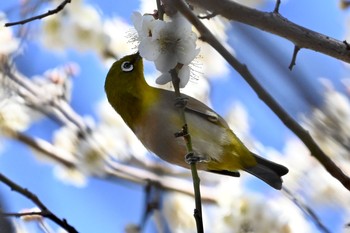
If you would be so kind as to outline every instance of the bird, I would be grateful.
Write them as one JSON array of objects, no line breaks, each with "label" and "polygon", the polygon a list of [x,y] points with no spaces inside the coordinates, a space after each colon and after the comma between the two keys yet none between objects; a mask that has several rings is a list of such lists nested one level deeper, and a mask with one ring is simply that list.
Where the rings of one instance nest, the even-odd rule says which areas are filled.
[{"label": "bird", "polygon": [[144,76],[143,59],[137,51],[136,53],[126,56],[114,62],[107,74],[104,87],[108,101],[111,105],[146,148],[165,161],[186,168],[190,168],[188,158],[197,158],[197,169],[219,174],[240,177],[240,170],[250,173],[277,190],[282,188],[282,177],[288,173],[288,168],[284,166],[268,160],[250,151],[229,127],[226,121],[217,113],[201,101],[181,93],[184,104],[183,109],[191,139],[193,152],[191,157],[186,157],[187,149],[184,138],[175,136],[183,126],[183,121],[181,117],[175,92],[150,86],[146,81]]}]

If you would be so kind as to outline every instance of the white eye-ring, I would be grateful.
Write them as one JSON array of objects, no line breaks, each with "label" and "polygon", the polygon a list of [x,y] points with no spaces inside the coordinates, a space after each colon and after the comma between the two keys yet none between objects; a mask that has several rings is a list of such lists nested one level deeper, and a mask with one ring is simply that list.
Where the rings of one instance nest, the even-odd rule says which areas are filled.
[{"label": "white eye-ring", "polygon": [[122,71],[127,72],[129,72],[133,70],[134,68],[133,64],[131,62],[127,61],[126,61],[122,63],[121,67]]}]

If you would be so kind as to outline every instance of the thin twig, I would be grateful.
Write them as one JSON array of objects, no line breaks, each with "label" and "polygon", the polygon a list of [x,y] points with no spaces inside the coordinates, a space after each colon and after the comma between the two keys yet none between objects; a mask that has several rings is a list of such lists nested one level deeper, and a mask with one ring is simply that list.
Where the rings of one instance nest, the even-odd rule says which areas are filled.
[{"label": "thin twig", "polygon": [[22,20],[14,22],[7,23],[3,26],[8,27],[21,24],[22,25],[29,22],[36,20],[45,18],[46,17],[57,13],[64,9],[67,4],[72,2],[70,1],[72,0],[65,0],[54,9],[53,10],[49,10],[45,13],[35,16]]},{"label": "thin twig", "polygon": [[145,192],[144,190],[145,196],[144,207],[144,211],[139,228],[142,233],[146,225],[147,221],[156,210],[159,210],[160,204],[160,187],[158,183],[151,180],[148,180],[146,185],[145,186]]},{"label": "thin twig", "polygon": [[343,42],[345,45],[347,50],[350,50],[350,46],[348,42],[345,40]]},{"label": "thin twig", "polygon": [[0,213],[0,216],[9,217],[15,217],[17,218],[31,216],[38,216],[45,217],[49,214],[47,212],[39,211],[40,212],[34,211],[36,212],[29,212],[13,213]]},{"label": "thin twig", "polygon": [[279,13],[279,9],[281,2],[281,0],[276,0],[276,2],[275,7],[273,12],[277,14]]},{"label": "thin twig", "polygon": [[324,167],[324,168],[346,188],[350,191],[350,179],[324,152],[313,139],[307,130],[306,130],[286,112],[272,96],[265,90],[251,73],[245,64],[241,64],[216,38],[194,14],[182,0],[173,0],[172,2],[175,6],[196,28],[201,35],[201,39],[209,44],[222,55],[225,59],[245,80],[251,87],[259,97],[280,119],[287,127],[299,137],[307,147],[311,153]]},{"label": "thin twig", "polygon": [[290,64],[288,68],[290,69],[288,70],[292,70],[295,65],[296,65],[296,61],[297,55],[300,50],[300,47],[296,45],[295,44],[293,53],[292,58]]},{"label": "thin twig", "polygon": [[40,200],[35,194],[31,192],[27,189],[20,186],[12,181],[8,178],[2,174],[0,172],[0,181],[7,185],[7,186],[11,188],[11,190],[19,193],[31,200],[43,213],[46,213],[45,217],[46,217],[54,222],[70,233],[78,233],[78,232],[75,228],[68,224],[66,220],[64,219],[62,220],[59,218],[48,209]]},{"label": "thin twig", "polygon": [[[196,223],[198,233],[203,233],[204,231],[202,216],[202,208],[200,188],[200,179],[197,172],[196,161],[189,158],[194,156],[191,139],[190,133],[188,131],[186,117],[184,108],[186,104],[181,105],[181,104],[176,103],[176,106],[180,109],[179,113],[181,117],[183,124],[182,135],[184,139],[186,144],[187,152],[186,158],[191,160],[190,164],[191,171],[195,198],[195,205],[194,216]],[[170,71],[171,76],[173,85],[175,90],[175,96],[179,102],[183,101],[180,91],[180,80],[177,74],[177,69],[175,68]]]},{"label": "thin twig", "polygon": [[350,5],[350,1],[345,0],[341,0],[340,3],[340,7],[343,9],[345,9],[349,7]]},{"label": "thin twig", "polygon": [[161,2],[161,0],[156,0],[157,6],[157,10],[158,8],[157,13],[157,17],[159,20],[163,20],[164,16],[164,11],[163,6]]}]

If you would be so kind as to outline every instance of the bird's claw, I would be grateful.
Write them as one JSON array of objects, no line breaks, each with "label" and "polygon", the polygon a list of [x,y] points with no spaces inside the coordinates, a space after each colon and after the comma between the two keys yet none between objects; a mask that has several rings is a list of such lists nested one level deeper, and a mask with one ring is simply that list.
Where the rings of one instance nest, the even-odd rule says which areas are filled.
[{"label": "bird's claw", "polygon": [[174,133],[174,135],[176,138],[179,137],[184,137],[188,136],[188,127],[186,123],[182,128],[181,131]]},{"label": "bird's claw", "polygon": [[188,101],[188,97],[177,97],[175,100],[175,107],[180,108],[184,108],[186,105]]},{"label": "bird's claw", "polygon": [[202,160],[201,157],[200,157],[196,155],[192,152],[191,152],[187,154],[186,153],[185,159],[186,163],[191,164],[197,163],[201,161]]}]

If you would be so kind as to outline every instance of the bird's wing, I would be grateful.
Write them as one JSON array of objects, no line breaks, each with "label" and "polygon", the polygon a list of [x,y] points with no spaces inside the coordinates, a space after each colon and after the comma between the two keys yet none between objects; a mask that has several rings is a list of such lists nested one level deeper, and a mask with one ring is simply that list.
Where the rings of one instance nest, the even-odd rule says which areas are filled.
[{"label": "bird's wing", "polygon": [[[185,108],[185,112],[194,114],[216,125],[221,126],[225,128],[229,128],[228,124],[226,122],[222,117],[209,107],[205,104],[196,99],[185,94],[181,94],[182,98],[180,100],[176,98],[174,92],[166,90],[161,90],[160,95],[161,93],[162,104],[169,106],[170,101],[182,101],[185,105],[184,110]],[[175,102],[174,107],[176,104]]]},{"label": "bird's wing", "polygon": [[203,103],[193,98],[188,96],[188,100],[186,105],[185,107],[185,111],[194,113],[206,119],[214,124],[220,125],[228,128],[228,126],[225,120],[218,114],[213,110]]}]

